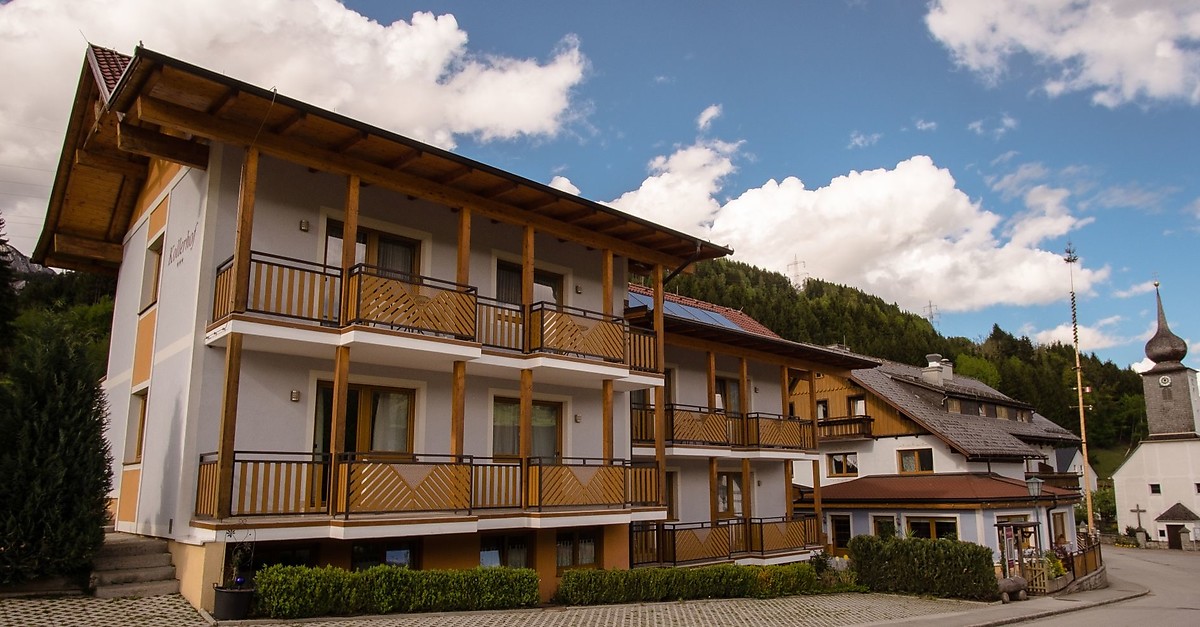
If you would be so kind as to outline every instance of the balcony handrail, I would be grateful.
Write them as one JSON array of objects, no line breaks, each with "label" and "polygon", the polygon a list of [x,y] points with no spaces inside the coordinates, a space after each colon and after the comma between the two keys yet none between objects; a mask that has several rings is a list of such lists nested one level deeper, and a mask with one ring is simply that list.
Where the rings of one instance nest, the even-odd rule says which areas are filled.
[{"label": "balcony handrail", "polygon": [[386,268],[381,266],[363,263],[359,263],[351,267],[349,272],[350,276],[367,275],[396,280],[416,285],[435,287],[448,290],[473,294],[477,294],[477,288],[471,285],[463,284],[419,274]]},{"label": "balcony handrail", "polygon": [[529,462],[531,466],[542,466],[546,465],[563,466],[629,466],[633,463],[630,460],[621,458],[607,458],[587,457],[543,456],[541,457],[530,457]]},{"label": "balcony handrail", "polygon": [[863,414],[861,415],[852,415],[822,418],[818,420],[818,424],[840,424],[847,423],[872,422],[875,420],[869,415]]},{"label": "balcony handrail", "polygon": [[607,315],[599,312],[571,306],[563,305],[548,301],[538,301],[529,306],[530,312],[543,311],[550,311],[575,315],[588,319],[613,323],[621,325],[623,327],[628,328],[628,324],[623,317],[614,315]]},{"label": "balcony handrail", "polygon": [[337,457],[340,463],[363,462],[370,462],[404,464],[404,463],[419,464],[472,464],[474,457],[470,455],[412,453],[396,451],[355,451],[339,453]]}]

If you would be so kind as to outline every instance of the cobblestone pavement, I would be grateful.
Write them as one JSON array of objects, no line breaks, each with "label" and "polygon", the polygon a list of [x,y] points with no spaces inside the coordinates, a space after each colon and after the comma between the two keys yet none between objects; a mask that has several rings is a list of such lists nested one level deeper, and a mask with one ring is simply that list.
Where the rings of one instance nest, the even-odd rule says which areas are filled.
[{"label": "cobblestone pavement", "polygon": [[[832,626],[871,623],[970,610],[986,606],[978,603],[875,594],[836,594],[761,600],[741,599],[536,610],[434,614],[299,621],[279,624],[306,627],[605,627],[675,626],[700,627],[735,625],[762,627],[801,625]],[[61,627],[102,625],[114,627],[205,626],[206,622],[179,594],[139,599],[98,599],[87,597],[0,600],[0,626]]]}]

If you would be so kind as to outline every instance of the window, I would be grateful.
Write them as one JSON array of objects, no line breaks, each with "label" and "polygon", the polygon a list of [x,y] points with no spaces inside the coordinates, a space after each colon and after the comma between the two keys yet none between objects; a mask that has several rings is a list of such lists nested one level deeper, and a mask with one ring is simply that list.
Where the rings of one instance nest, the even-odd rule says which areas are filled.
[{"label": "window", "polygon": [[982,415],[994,418],[998,417],[998,408],[996,404],[992,403],[987,403],[982,405]]},{"label": "window", "polygon": [[909,537],[932,539],[957,539],[957,521],[952,518],[908,518],[908,525]]},{"label": "window", "polygon": [[959,413],[965,415],[978,416],[982,414],[980,402],[962,399],[958,401],[959,403]]},{"label": "window", "polygon": [[[501,301],[512,304],[522,304],[522,268],[521,264],[504,261],[497,261],[496,298]],[[563,300],[563,275],[545,270],[534,268],[534,293],[533,302],[547,302],[560,305],[565,304]]]},{"label": "window", "polygon": [[159,294],[162,254],[164,234],[155,239],[148,247],[144,261],[140,313],[157,303]]},{"label": "window", "polygon": [[394,540],[385,542],[359,543],[352,545],[351,558],[351,570],[364,570],[382,564],[412,568],[417,568],[416,555],[416,542],[411,540],[399,541]]},{"label": "window", "polygon": [[1061,546],[1069,543],[1070,530],[1067,526],[1066,521],[1066,512],[1053,512],[1051,518],[1051,532],[1054,546]]},{"label": "window", "polygon": [[723,472],[717,474],[717,490],[716,497],[718,518],[733,518],[742,516],[742,480],[741,473],[729,472]]},{"label": "window", "polygon": [[1149,484],[1150,492],[1152,494],[1161,494],[1161,484]]},{"label": "window", "polygon": [[[418,275],[420,271],[418,257],[420,244],[418,241],[358,226],[357,232],[354,263],[374,266],[380,269],[407,275]],[[344,227],[343,222],[331,219],[327,223],[325,253],[325,265],[340,267],[343,247]]]},{"label": "window", "polygon": [[599,544],[598,534],[593,528],[573,531],[560,531],[556,538],[556,565],[559,570],[574,568],[594,568],[598,566],[597,560]]},{"label": "window", "polygon": [[854,396],[849,398],[848,399],[848,416],[866,416],[867,414],[865,396]]},{"label": "window", "polygon": [[828,400],[818,400],[816,403],[817,420],[824,420],[829,418],[829,404]]},{"label": "window", "polygon": [[[345,426],[345,450],[349,452],[364,451],[413,453],[415,398],[415,390],[409,389],[372,386],[350,385],[348,390]],[[330,448],[333,405],[333,388],[331,383],[323,382],[318,385],[313,451],[329,452]]]},{"label": "window", "polygon": [[899,461],[899,473],[916,473],[933,472],[933,462],[932,449],[920,449],[904,450],[898,451]]},{"label": "window", "polygon": [[1195,485],[1196,491],[1199,495],[1200,493],[1200,483],[1197,483]]},{"label": "window", "polygon": [[666,471],[666,493],[665,491],[667,510],[667,521],[678,521],[677,508],[677,494],[678,472],[674,471]]},{"label": "window", "polygon": [[487,567],[494,567],[525,568],[531,565],[529,561],[528,537],[523,535],[514,536],[485,536],[481,538],[480,561],[480,566]]},{"label": "window", "polygon": [[734,379],[719,377],[715,379],[716,386],[717,408],[725,410],[726,414],[733,415],[741,414],[741,390],[739,381]]},{"label": "window", "polygon": [[832,532],[832,539],[834,548],[844,550],[848,547],[848,543],[851,538],[851,521],[849,515],[831,515],[830,520]]},{"label": "window", "polygon": [[857,454],[853,452],[847,453],[836,453],[828,455],[828,471],[830,476],[857,476],[858,472],[857,458]]},{"label": "window", "polygon": [[148,396],[144,390],[131,396],[127,437],[126,442],[133,438],[133,446],[126,449],[125,458],[126,463],[138,463],[142,460]]},{"label": "window", "polygon": [[[561,456],[562,426],[562,404],[557,402],[537,401],[533,401],[531,457],[557,458]],[[520,399],[498,397],[493,400],[493,455],[497,457],[514,457],[520,455]]]},{"label": "window", "polygon": [[896,522],[894,516],[872,516],[872,526],[874,535],[884,539],[896,537]]}]

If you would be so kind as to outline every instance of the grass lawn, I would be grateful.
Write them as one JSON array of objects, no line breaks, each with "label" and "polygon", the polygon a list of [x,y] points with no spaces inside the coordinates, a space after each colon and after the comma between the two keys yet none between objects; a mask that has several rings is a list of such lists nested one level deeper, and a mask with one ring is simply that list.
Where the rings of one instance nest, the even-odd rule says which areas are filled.
[{"label": "grass lawn", "polygon": [[1126,445],[1120,445],[1113,448],[1093,448],[1089,449],[1089,455],[1094,461],[1093,467],[1099,479],[1109,479],[1115,471],[1125,459],[1128,451]]}]

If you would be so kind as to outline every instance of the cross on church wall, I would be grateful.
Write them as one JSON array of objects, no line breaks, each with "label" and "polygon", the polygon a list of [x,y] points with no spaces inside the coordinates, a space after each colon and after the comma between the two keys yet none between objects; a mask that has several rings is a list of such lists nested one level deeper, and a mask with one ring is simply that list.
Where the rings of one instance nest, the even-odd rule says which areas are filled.
[{"label": "cross on church wall", "polygon": [[1135,504],[1135,508],[1129,510],[1137,515],[1137,528],[1140,529],[1142,528],[1141,520],[1140,517],[1141,513],[1144,513],[1148,511],[1140,507],[1140,504]]}]

